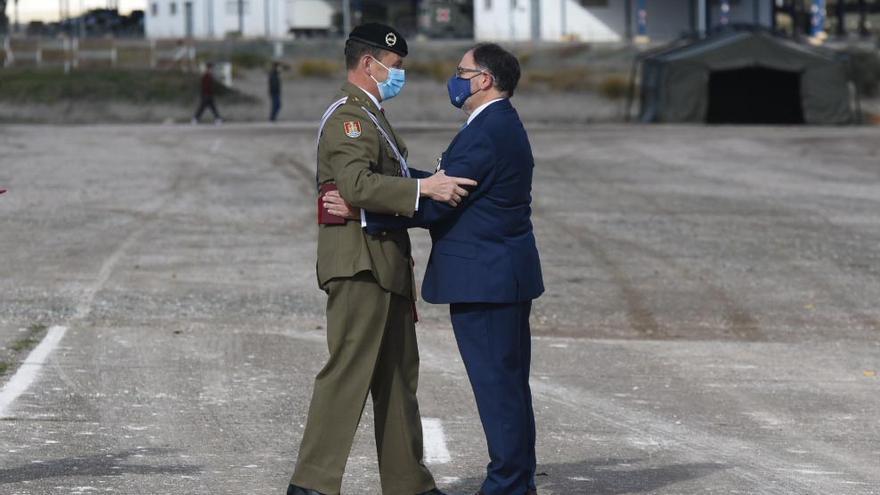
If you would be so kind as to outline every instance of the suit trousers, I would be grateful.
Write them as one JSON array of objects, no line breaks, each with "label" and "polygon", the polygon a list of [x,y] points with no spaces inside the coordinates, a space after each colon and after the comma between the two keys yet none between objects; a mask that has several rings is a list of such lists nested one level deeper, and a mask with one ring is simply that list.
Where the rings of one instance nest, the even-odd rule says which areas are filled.
[{"label": "suit trousers", "polygon": [[382,491],[384,495],[415,495],[435,488],[434,479],[423,462],[422,426],[416,397],[419,369],[419,360],[411,301],[382,289],[370,273],[366,271],[349,278],[332,279],[328,282],[327,325],[329,360],[316,377],[308,417],[291,483],[330,495],[339,494],[345,467],[368,394],[372,396],[375,420],[375,432]]},{"label": "suit trousers", "polygon": [[536,458],[535,453],[535,422],[529,380],[531,353],[531,340],[529,322],[531,302],[501,304],[493,303],[457,303],[449,305],[455,337],[471,383],[487,442],[490,460],[486,478],[481,489],[485,495],[524,495],[528,489],[535,489]]}]

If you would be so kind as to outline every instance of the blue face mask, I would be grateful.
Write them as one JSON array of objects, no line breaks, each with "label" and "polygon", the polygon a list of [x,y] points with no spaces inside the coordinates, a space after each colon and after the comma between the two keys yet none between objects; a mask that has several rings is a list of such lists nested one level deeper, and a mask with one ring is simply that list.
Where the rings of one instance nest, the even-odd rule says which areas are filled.
[{"label": "blue face mask", "polygon": [[447,83],[447,88],[451,104],[457,108],[461,108],[465,102],[472,94],[470,87],[470,79],[466,79],[456,76],[452,76]]},{"label": "blue face mask", "polygon": [[372,59],[388,71],[388,76],[385,81],[381,82],[377,81],[372,75],[370,77],[376,82],[382,100],[384,101],[392,98],[401,92],[405,84],[405,72],[403,69],[393,68],[389,68],[376,59]]}]

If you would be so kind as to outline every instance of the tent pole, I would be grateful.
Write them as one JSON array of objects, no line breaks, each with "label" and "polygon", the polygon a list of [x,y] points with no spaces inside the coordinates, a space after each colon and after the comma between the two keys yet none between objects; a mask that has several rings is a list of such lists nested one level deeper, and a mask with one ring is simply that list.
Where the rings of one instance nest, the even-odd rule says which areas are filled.
[{"label": "tent pole", "polygon": [[825,26],[825,0],[813,0],[811,7],[811,37],[815,39],[822,38],[824,34]]},{"label": "tent pole", "polygon": [[869,34],[867,27],[867,4],[866,0],[858,0],[859,22],[859,35],[866,38]]},{"label": "tent pole", "polygon": [[629,85],[627,95],[626,109],[625,118],[625,122],[629,123],[631,120],[631,109],[634,98],[635,88],[636,84],[635,81],[637,69],[639,62],[639,58],[637,55],[633,60],[632,66],[631,67]]},{"label": "tent pole", "polygon": [[707,0],[696,0],[697,6],[697,12],[696,16],[697,22],[697,30],[700,38],[705,37],[707,30]]},{"label": "tent pole", "polygon": [[636,43],[646,43],[649,41],[648,34],[648,23],[647,0],[637,0],[637,28]]}]

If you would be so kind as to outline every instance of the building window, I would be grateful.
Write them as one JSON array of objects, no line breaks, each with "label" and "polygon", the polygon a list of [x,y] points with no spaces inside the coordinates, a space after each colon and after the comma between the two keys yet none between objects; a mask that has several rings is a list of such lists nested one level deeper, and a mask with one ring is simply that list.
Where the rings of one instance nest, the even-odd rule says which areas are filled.
[{"label": "building window", "polygon": [[177,12],[177,6],[176,2],[171,2],[170,5],[170,15],[174,16]]},{"label": "building window", "polygon": [[151,15],[155,17],[156,16],[158,16],[159,11],[159,7],[158,2],[153,2],[150,9],[151,11]]},{"label": "building window", "polygon": [[226,5],[226,14],[236,16],[238,15],[239,3],[240,1],[242,4],[242,11],[244,15],[249,15],[249,8],[250,2],[247,0],[227,0]]}]

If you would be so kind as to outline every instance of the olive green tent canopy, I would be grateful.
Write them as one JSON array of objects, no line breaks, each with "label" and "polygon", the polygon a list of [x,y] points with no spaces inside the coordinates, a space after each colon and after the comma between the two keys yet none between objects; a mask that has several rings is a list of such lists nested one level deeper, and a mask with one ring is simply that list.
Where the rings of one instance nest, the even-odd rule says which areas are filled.
[{"label": "olive green tent canopy", "polygon": [[844,124],[853,122],[852,100],[846,64],[832,52],[798,43],[763,31],[741,30],[724,32],[696,42],[657,51],[642,58],[640,121],[647,122],[772,123]]}]

